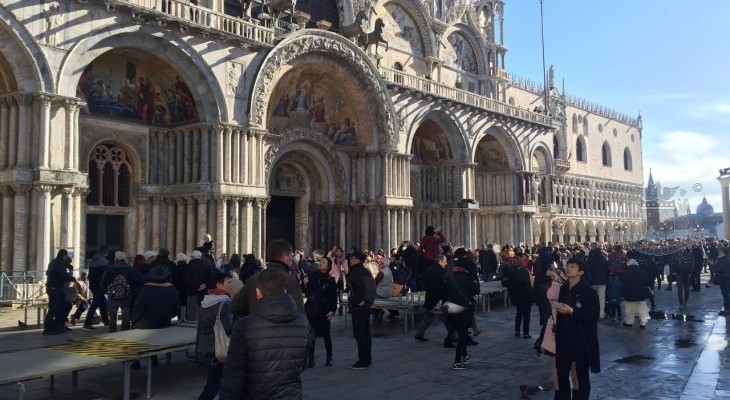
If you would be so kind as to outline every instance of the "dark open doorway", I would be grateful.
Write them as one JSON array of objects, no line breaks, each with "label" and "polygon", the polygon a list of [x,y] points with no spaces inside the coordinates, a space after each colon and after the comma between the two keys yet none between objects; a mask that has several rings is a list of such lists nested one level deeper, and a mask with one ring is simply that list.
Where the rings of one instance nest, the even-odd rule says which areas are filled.
[{"label": "dark open doorway", "polygon": [[276,196],[272,195],[266,210],[266,243],[270,243],[274,239],[284,239],[290,242],[296,250],[297,244],[295,242],[295,207],[296,197],[282,196]]}]

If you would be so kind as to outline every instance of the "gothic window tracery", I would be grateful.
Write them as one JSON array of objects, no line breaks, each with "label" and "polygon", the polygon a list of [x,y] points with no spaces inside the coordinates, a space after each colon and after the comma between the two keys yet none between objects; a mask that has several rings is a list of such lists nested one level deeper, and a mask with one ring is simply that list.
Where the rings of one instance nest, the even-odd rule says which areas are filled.
[{"label": "gothic window tracery", "polygon": [[132,168],[124,150],[111,144],[101,144],[94,148],[90,155],[88,163],[89,183],[89,193],[86,204],[94,206],[128,207],[130,202]]}]

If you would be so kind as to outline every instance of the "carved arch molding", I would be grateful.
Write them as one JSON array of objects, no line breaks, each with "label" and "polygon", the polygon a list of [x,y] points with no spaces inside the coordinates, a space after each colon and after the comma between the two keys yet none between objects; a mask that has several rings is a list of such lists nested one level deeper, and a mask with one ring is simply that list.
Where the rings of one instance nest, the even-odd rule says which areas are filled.
[{"label": "carved arch molding", "polygon": [[273,162],[277,153],[288,144],[296,142],[307,142],[313,144],[322,150],[323,159],[332,172],[335,179],[333,183],[334,191],[336,202],[340,204],[344,203],[346,189],[341,191],[337,188],[347,188],[345,173],[342,161],[333,145],[320,133],[310,130],[299,128],[294,128],[285,132],[280,136],[275,139],[271,139],[268,149],[265,155],[265,177],[269,177],[272,172]]},{"label": "carved arch molding", "polygon": [[371,89],[364,93],[367,99],[367,104],[371,105],[369,112],[371,116],[376,116],[379,133],[379,145],[381,149],[396,150],[400,125],[396,118],[396,112],[388,93],[387,87],[380,77],[375,66],[365,54],[352,43],[334,33],[324,32],[313,33],[304,32],[291,34],[281,45],[274,48],[264,61],[255,83],[252,93],[253,97],[250,112],[250,125],[263,129],[266,117],[266,105],[271,95],[280,71],[287,64],[298,57],[308,54],[321,54],[339,60],[351,67],[354,75],[362,80],[363,86]]},{"label": "carved arch molding", "polygon": [[430,11],[424,3],[420,3],[414,0],[405,0],[395,1],[387,0],[381,2],[380,6],[384,6],[388,4],[392,4],[402,8],[406,11],[416,24],[422,39],[423,47],[423,55],[428,56],[435,57],[434,43],[432,37],[432,31],[430,21],[426,18],[430,18]]}]

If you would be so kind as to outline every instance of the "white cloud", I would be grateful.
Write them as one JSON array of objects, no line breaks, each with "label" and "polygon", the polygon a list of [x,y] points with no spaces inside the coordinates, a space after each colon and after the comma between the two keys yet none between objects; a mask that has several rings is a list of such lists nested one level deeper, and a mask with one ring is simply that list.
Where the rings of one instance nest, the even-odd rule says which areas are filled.
[{"label": "white cloud", "polygon": [[730,167],[730,161],[722,150],[725,146],[721,142],[721,138],[709,134],[689,131],[673,131],[656,135],[654,139],[645,138],[643,145],[644,149],[644,157],[643,161],[645,177],[648,177],[650,167],[655,181],[661,181],[663,187],[679,187],[684,191],[693,212],[696,207],[702,200],[702,196],[707,196],[709,203],[714,207],[716,212],[721,212],[721,204],[719,200],[721,195],[719,183],[716,179],[720,168]]},{"label": "white cloud", "polygon": [[687,108],[686,111],[687,115],[691,117],[700,119],[705,118],[712,116],[716,116],[719,114],[730,114],[730,102],[715,102],[709,103],[702,104]]}]

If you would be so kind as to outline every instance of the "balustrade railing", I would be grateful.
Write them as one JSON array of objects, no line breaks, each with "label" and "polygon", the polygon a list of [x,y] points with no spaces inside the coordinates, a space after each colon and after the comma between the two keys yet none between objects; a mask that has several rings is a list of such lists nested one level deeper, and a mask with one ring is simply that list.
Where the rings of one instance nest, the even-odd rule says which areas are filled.
[{"label": "balustrade railing", "polygon": [[247,40],[266,44],[270,44],[274,38],[274,30],[260,25],[257,21],[252,22],[236,17],[213,11],[207,7],[203,7],[192,4],[187,0],[108,0],[109,4],[124,6],[143,11],[154,11],[185,22],[191,25],[199,25],[210,29],[228,33]]},{"label": "balustrade railing", "polygon": [[517,107],[506,104],[484,96],[438,83],[431,80],[408,74],[404,72],[384,67],[379,67],[381,75],[384,80],[403,86],[412,88],[441,97],[501,114],[511,116],[528,121],[550,126],[552,121],[548,116]]}]

